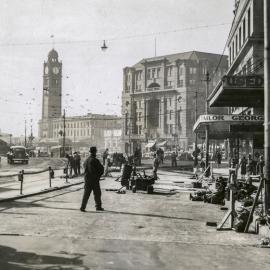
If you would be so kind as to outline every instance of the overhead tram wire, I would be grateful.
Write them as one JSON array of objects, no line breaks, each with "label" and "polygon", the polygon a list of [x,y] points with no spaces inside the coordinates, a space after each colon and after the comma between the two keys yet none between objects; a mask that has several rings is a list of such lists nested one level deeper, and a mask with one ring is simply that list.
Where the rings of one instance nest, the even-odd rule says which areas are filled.
[{"label": "overhead tram wire", "polygon": [[[200,29],[204,29],[218,27],[223,26],[231,24],[226,22],[224,23],[215,24],[209,25],[203,25],[178,29],[156,32],[141,34],[125,36],[121,37],[114,37],[105,39],[105,40],[110,41],[116,41],[146,37],[162,35],[173,33],[178,33],[178,32],[195,30]],[[0,47],[10,47],[15,46],[13,47],[22,46],[38,46],[49,45],[52,43],[51,42],[46,42],[37,42],[13,43],[0,43]],[[55,41],[55,44],[88,44],[94,42],[99,42],[100,40],[101,39],[96,39],[90,40],[73,40],[59,41]]]}]

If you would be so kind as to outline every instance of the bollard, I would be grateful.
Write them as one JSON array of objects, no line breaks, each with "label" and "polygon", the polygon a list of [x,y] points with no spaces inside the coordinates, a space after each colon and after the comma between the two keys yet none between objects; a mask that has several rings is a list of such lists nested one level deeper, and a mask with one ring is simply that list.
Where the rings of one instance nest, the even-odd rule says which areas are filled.
[{"label": "bollard", "polygon": [[20,193],[22,196],[23,192],[22,194],[23,189],[23,185],[24,175],[24,170],[23,170],[19,172],[18,177],[18,181],[20,181]]}]

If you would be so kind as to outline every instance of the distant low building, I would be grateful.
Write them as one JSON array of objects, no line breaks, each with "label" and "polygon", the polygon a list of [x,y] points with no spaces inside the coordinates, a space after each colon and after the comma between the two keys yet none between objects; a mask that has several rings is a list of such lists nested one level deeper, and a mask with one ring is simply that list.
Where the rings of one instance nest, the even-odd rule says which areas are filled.
[{"label": "distant low building", "polygon": [[110,153],[122,153],[123,151],[123,147],[121,138],[122,136],[122,131],[121,127],[119,128],[108,129],[104,130],[104,135],[105,149],[108,148]]},{"label": "distant low building", "polygon": [[[79,150],[80,148],[87,147],[94,145],[101,149],[105,149],[105,141],[104,132],[108,130],[121,129],[121,119],[117,116],[111,115],[90,114],[83,116],[65,117],[65,132],[66,144],[68,143],[72,145],[74,150]],[[55,118],[47,120],[42,120],[39,122],[40,128],[40,135],[39,133],[40,140],[39,144],[57,145],[62,142],[63,138],[64,126],[64,122],[63,117],[59,118]],[[44,125],[48,125],[51,133],[42,133],[42,129]]]}]

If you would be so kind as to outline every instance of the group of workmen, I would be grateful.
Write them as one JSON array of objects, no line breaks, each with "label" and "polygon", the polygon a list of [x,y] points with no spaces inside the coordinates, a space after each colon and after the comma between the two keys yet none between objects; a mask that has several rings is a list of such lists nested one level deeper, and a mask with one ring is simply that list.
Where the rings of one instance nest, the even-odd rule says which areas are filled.
[{"label": "group of workmen", "polygon": [[78,152],[74,152],[73,154],[66,154],[66,157],[68,161],[69,175],[72,176],[70,177],[75,176],[75,177],[81,175],[81,158]]}]

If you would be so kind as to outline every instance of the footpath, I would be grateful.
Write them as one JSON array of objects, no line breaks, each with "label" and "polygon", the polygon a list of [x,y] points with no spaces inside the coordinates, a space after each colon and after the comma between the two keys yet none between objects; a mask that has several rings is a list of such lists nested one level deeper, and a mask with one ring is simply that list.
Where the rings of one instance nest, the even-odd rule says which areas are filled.
[{"label": "footpath", "polygon": [[[65,178],[66,175],[64,174],[62,169],[54,170],[54,178],[50,179],[48,168],[43,168],[29,169],[24,171],[23,184],[19,180],[18,175],[20,171],[19,169],[14,169],[11,171],[0,171],[0,202],[9,201],[36,195],[70,187],[70,186],[82,184],[84,180],[82,176],[71,178]],[[160,178],[154,186],[156,190],[172,192],[186,192],[195,191],[192,184],[193,180],[190,179],[194,172],[190,171],[183,171],[180,167],[172,168],[168,161],[160,166],[159,173]],[[139,172],[145,170],[149,176],[151,173],[151,164],[146,162],[147,163],[137,167]],[[217,175],[226,175],[229,169],[225,168],[215,168],[213,172]],[[120,176],[120,172],[115,168],[110,169],[117,172],[112,172],[113,176],[116,178]],[[169,179],[163,180],[164,171],[167,172],[171,172]],[[119,183],[113,183],[107,188],[120,188]],[[22,193],[21,190],[21,185],[22,187]]]}]

